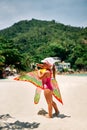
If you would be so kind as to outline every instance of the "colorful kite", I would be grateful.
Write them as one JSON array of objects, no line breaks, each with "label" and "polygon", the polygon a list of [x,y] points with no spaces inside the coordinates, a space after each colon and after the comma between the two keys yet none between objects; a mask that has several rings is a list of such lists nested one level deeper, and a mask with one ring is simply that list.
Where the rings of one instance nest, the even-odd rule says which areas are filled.
[{"label": "colorful kite", "polygon": [[[38,78],[38,74],[37,71],[33,71],[28,73],[27,73],[18,77],[17,77],[13,79],[18,80],[30,82],[36,86],[37,87],[35,92],[34,103],[37,104],[38,103],[40,99],[40,95],[41,91],[43,88],[42,81]],[[58,85],[57,81],[53,78],[52,77],[51,81],[53,89],[53,95],[59,102],[63,104],[63,103],[60,91]]]}]

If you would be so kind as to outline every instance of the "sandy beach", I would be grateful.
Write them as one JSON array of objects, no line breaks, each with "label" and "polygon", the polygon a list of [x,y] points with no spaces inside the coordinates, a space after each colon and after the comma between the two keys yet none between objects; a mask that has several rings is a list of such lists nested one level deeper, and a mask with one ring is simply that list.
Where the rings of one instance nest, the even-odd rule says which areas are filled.
[{"label": "sandy beach", "polygon": [[[55,115],[52,119],[47,118],[41,115],[38,115],[38,113],[41,109],[45,109],[43,110],[47,111],[47,106],[46,102],[44,98],[43,92],[42,90],[41,97],[39,104],[35,105],[33,99],[34,99],[35,89],[36,89],[34,85],[28,82],[21,81],[17,81],[13,80],[13,77],[9,77],[8,79],[0,79],[0,130],[5,130],[9,129],[12,130],[16,129],[17,130],[18,129],[14,127],[14,129],[13,129],[13,125],[21,128],[19,129],[22,130],[27,130],[31,129],[40,130],[87,130],[87,76],[71,76],[57,75],[57,79],[61,93],[64,105],[63,103],[63,105],[59,103],[56,99],[54,99],[56,102],[58,106],[60,113],[57,118]],[[54,109],[53,112],[54,114]]]}]

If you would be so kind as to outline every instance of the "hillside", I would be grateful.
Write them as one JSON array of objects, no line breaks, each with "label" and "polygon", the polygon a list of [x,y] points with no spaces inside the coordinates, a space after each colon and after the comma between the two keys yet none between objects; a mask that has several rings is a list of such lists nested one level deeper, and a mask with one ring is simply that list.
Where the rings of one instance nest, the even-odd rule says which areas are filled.
[{"label": "hillside", "polygon": [[86,28],[74,27],[70,26],[55,22],[55,20],[49,21],[44,21],[33,19],[29,21],[28,20],[20,21],[12,26],[3,30],[0,31],[0,54],[1,58],[0,61],[4,63],[5,64],[15,64],[17,68],[19,66],[20,68],[25,70],[29,68],[30,64],[33,62],[38,62],[45,57],[51,56],[54,57],[60,57],[63,62],[63,60],[69,62],[70,62],[73,68],[77,69],[87,69],[87,26]]}]

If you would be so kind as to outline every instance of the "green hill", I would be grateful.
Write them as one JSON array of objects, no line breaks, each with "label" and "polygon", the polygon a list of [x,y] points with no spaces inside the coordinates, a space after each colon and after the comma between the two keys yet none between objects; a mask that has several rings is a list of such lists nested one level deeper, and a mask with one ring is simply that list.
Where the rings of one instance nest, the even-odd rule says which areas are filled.
[{"label": "green hill", "polygon": [[55,22],[55,20],[49,21],[44,21],[33,19],[29,21],[27,20],[21,21],[8,28],[1,30],[0,31],[0,64],[8,64],[6,65],[13,64],[17,66],[15,67],[19,67],[21,69],[26,70],[29,68],[30,64],[34,62],[34,63],[38,62],[42,59],[49,56],[56,57],[60,57],[63,62],[63,60],[69,62],[70,62],[73,68],[84,69],[86,70],[87,68],[87,26],[86,28],[67,26],[63,24]]}]

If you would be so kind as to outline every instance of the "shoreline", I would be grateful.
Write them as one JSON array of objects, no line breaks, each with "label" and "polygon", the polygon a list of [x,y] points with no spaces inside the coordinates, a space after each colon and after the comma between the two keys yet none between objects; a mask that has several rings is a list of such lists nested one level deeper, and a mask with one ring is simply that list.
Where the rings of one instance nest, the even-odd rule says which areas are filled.
[{"label": "shoreline", "polygon": [[87,76],[87,71],[77,71],[75,72],[57,72],[57,75],[72,75],[70,76],[75,75],[79,75],[77,76],[81,75],[84,76],[82,75]]}]

